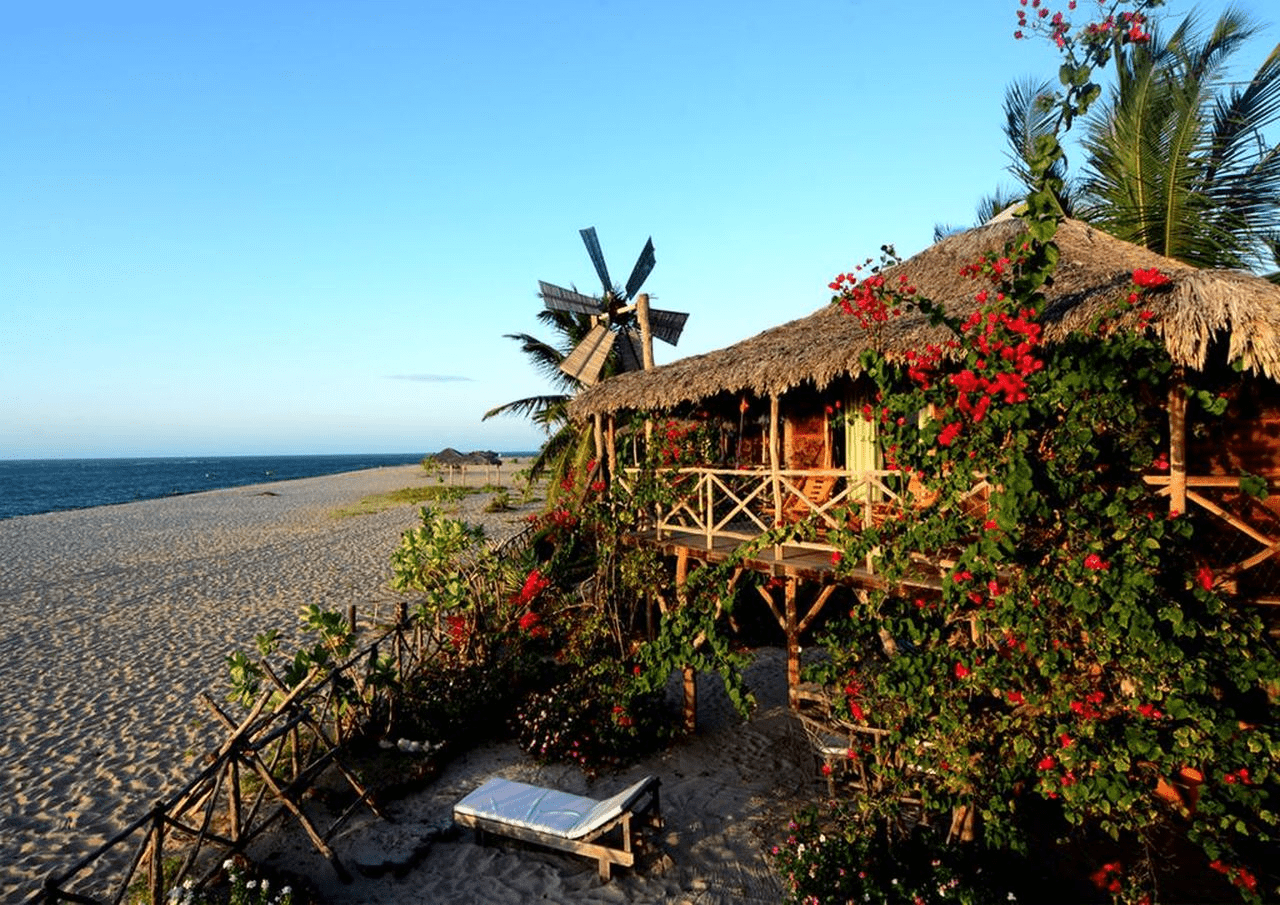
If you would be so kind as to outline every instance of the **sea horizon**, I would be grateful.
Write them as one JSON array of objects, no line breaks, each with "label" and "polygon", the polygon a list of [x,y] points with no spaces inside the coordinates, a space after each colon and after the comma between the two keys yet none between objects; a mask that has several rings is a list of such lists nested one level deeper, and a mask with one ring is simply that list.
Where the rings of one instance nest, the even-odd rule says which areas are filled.
[{"label": "sea horizon", "polygon": [[[419,464],[431,453],[350,453],[336,454],[197,456],[140,456],[13,459],[0,458],[0,519],[120,504],[279,481],[292,480],[383,467]],[[497,453],[503,459],[531,457],[537,453],[520,451]]]}]

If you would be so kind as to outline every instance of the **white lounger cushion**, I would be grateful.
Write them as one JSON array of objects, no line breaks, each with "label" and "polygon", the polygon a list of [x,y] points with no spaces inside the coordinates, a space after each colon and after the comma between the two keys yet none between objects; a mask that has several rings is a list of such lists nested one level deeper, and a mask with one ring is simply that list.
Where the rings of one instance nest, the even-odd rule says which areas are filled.
[{"label": "white lounger cushion", "polygon": [[615,795],[602,801],[495,777],[490,779],[455,805],[455,812],[474,817],[488,819],[570,839],[583,837],[618,817],[652,779],[648,777]]}]

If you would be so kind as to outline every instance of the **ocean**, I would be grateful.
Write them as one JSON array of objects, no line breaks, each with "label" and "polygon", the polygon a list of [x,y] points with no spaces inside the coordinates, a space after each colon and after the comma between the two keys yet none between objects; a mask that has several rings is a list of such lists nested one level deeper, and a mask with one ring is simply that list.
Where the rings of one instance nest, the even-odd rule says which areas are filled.
[{"label": "ocean", "polygon": [[15,460],[0,459],[0,519],[47,512],[115,504],[225,488],[421,462],[423,454],[372,454],[362,455],[264,456]]}]

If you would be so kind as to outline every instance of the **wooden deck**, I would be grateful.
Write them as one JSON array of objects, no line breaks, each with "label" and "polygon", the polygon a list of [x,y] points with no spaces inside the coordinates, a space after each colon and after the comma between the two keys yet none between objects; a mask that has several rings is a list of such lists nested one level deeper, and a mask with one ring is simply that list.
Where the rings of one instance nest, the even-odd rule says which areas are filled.
[{"label": "wooden deck", "polygon": [[[778,547],[771,547],[743,561],[745,569],[782,578],[790,578],[820,584],[838,583],[867,588],[883,588],[887,583],[867,568],[843,568],[839,577],[832,556],[834,549],[816,549],[814,544],[785,544]],[[665,555],[675,557],[682,556],[708,563],[724,562],[744,542],[736,536],[714,535],[709,542],[704,533],[695,530],[666,528],[660,532],[656,529],[634,533],[625,538],[627,542],[657,549]],[[902,583],[909,587],[941,591],[941,579],[922,575]]]}]

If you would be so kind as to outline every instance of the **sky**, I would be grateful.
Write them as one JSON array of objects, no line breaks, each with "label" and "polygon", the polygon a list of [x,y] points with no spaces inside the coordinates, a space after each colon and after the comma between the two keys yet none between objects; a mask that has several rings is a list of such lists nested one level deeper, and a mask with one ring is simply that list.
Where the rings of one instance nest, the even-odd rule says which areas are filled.
[{"label": "sky", "polygon": [[[51,0],[7,5],[0,40],[0,458],[342,453],[536,449],[544,435],[522,418],[480,419],[490,407],[551,389],[505,333],[528,332],[551,338],[536,319],[538,279],[593,292],[599,285],[577,230],[594,225],[614,279],[622,283],[650,235],[658,262],[646,285],[655,306],[691,314],[678,348],[655,344],[658,363],[722,347],[822,306],[830,279],[891,243],[905,256],[929,245],[935,223],[971,224],[977,199],[1007,180],[1000,105],[1006,83],[1019,76],[1055,77],[1059,60],[1043,39],[1014,41],[1016,0],[890,4],[874,0],[682,0],[558,0],[451,3],[422,0],[195,3]],[[1266,23],[1264,0],[1238,4]],[[1192,7],[1170,3],[1170,20]]]}]

